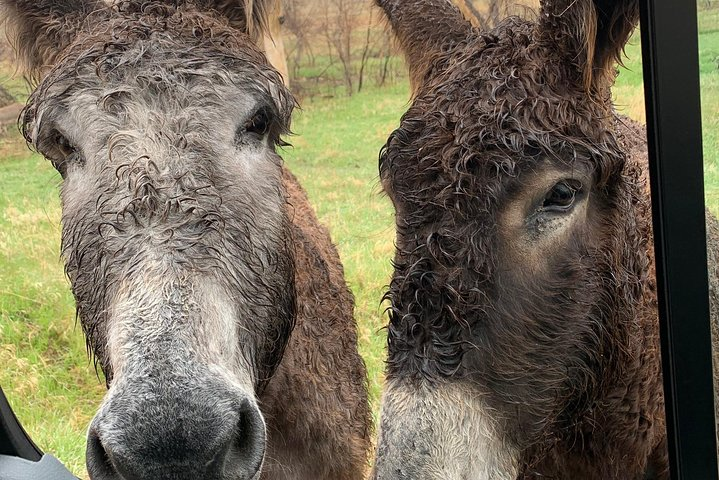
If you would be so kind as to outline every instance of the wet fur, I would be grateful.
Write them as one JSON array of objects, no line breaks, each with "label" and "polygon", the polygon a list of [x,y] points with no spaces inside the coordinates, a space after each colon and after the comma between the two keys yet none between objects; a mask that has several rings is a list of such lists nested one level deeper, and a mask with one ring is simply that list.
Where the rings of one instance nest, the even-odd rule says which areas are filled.
[{"label": "wet fur", "polygon": [[[283,339],[288,342],[275,366],[271,367],[272,375],[261,382],[258,402],[267,426],[267,447],[261,479],[274,480],[357,480],[365,477],[372,430],[366,387],[366,373],[364,364],[358,353],[355,324],[350,321],[354,305],[353,298],[344,281],[343,270],[336,250],[329,237],[329,232],[319,224],[304,192],[294,176],[283,168],[283,181],[287,196],[287,213],[290,225],[295,274],[294,285],[297,296],[296,322],[291,332],[266,333],[266,338],[281,346]],[[102,346],[102,337],[95,340]]]},{"label": "wet fur", "polygon": [[[24,74],[34,84],[39,83],[47,69],[56,63],[64,47],[72,43],[79,29],[88,27],[87,20],[91,19],[90,14],[96,12],[105,16],[108,12],[104,0],[74,0],[58,2],[51,0],[6,0],[1,3],[6,17],[0,21],[6,23],[8,37],[18,56],[17,60],[21,63]],[[174,0],[166,3],[172,5],[194,4],[201,10],[217,12],[234,28],[247,34],[256,41],[265,30],[267,23],[267,12],[271,10],[272,0],[197,0],[193,1]],[[124,9],[153,10],[153,1],[136,1],[120,0],[114,2]],[[13,19],[22,16],[33,20],[14,22]]]},{"label": "wet fur", "polygon": [[[295,284],[298,297],[297,322],[282,361],[261,399],[261,408],[268,422],[269,443],[267,457],[280,460],[276,465],[267,465],[267,478],[309,480],[322,478],[344,480],[364,478],[371,435],[371,417],[367,402],[356,400],[366,398],[366,371],[358,354],[355,324],[345,320],[353,308],[353,298],[344,281],[344,272],[335,248],[330,242],[327,230],[318,224],[306,195],[292,174],[284,169],[284,182],[288,195],[288,212],[293,221],[292,226],[296,271]],[[338,378],[337,372],[342,372],[344,378]],[[282,465],[295,465],[288,469]]]},{"label": "wet fur", "polygon": [[[519,449],[519,478],[616,479],[668,478],[666,440],[660,359],[645,134],[643,127],[614,113],[610,91],[615,75],[614,65],[637,20],[637,2],[544,1],[537,23],[510,17],[488,32],[472,28],[449,1],[379,0],[405,51],[413,81],[413,102],[379,156],[382,184],[396,208],[397,235],[393,277],[387,297],[390,301],[387,374],[389,384],[401,380],[416,386],[463,383],[484,401],[505,441]],[[569,233],[570,237],[533,264],[515,253],[513,245],[501,236],[507,207],[548,164],[558,170],[592,172],[587,219]],[[408,455],[399,464],[412,463],[412,449],[394,450],[379,437],[379,459]],[[708,216],[710,249],[713,253],[719,242],[714,219]],[[378,479],[412,478],[380,468],[375,474]],[[403,419],[382,415],[381,430]],[[713,292],[712,315],[717,320],[716,297]],[[718,281],[711,269],[712,293]]]},{"label": "wet fur", "polygon": [[[180,271],[168,301],[178,312],[173,321],[190,321],[199,313],[182,296],[194,288],[184,273],[218,275],[219,285],[229,290],[228,298],[245,298],[241,318],[267,318],[280,320],[239,325],[246,341],[240,359],[248,364],[255,392],[267,426],[267,447],[262,479],[317,479],[352,480],[365,477],[371,429],[364,364],[358,353],[352,296],[346,285],[339,257],[326,229],[319,224],[301,187],[275,153],[258,167],[257,178],[234,185],[230,180],[238,177],[237,162],[229,172],[214,171],[220,164],[208,161],[189,172],[181,162],[173,165],[182,173],[171,179],[158,171],[152,157],[186,150],[189,144],[193,155],[216,156],[210,133],[221,126],[201,123],[226,106],[211,103],[221,98],[221,89],[243,77],[243,87],[272,107],[271,141],[278,144],[280,134],[287,133],[294,100],[250,38],[243,8],[232,3],[184,3],[146,2],[120,2],[112,7],[81,7],[67,24],[52,15],[33,22],[13,24],[20,56],[25,59],[28,76],[40,81],[23,114],[22,128],[28,142],[52,159],[54,155],[53,128],[70,111],[85,119],[87,105],[97,105],[103,117],[93,133],[113,164],[96,173],[100,185],[77,185],[78,173],[63,185],[63,255],[88,345],[112,387],[115,373],[109,355],[136,347],[134,343],[116,346],[108,338],[108,319],[112,311],[112,299],[125,292],[133,280]],[[179,112],[197,107],[193,89],[204,89],[204,109],[195,116],[177,114],[173,122],[159,128],[149,111],[137,110],[143,101],[172,101]],[[175,262],[169,267],[146,260],[141,251],[163,251]],[[44,3],[0,1],[5,9],[45,8]],[[55,165],[59,170],[96,168],[80,159],[69,165]],[[282,205],[279,220],[265,210],[275,198]],[[263,1],[244,2],[261,16]],[[132,68],[145,57],[150,58],[141,71]],[[253,195],[263,200],[258,204],[245,204]],[[36,43],[22,43],[30,35],[38,38]],[[165,53],[155,59],[154,47]]]}]

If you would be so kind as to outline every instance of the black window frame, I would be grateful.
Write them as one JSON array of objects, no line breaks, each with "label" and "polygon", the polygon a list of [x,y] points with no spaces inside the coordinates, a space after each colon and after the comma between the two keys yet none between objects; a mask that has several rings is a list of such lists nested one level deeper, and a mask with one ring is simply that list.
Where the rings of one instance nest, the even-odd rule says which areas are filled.
[{"label": "black window frame", "polygon": [[655,252],[668,446],[671,478],[675,480],[717,479],[717,453],[715,425],[706,240],[704,183],[696,0],[640,0],[642,49]]}]

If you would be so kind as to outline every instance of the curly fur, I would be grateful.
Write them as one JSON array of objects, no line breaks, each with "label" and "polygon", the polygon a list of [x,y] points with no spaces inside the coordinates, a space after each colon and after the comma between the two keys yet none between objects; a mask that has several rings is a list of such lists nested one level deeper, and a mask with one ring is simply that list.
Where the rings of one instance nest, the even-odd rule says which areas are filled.
[{"label": "curly fur", "polygon": [[[23,0],[2,0],[0,4],[0,23],[6,23],[8,37],[17,54],[18,59],[27,78],[34,84],[39,83],[49,67],[56,64],[65,47],[74,41],[76,35],[79,31],[90,28],[97,17],[89,15],[97,11],[101,17],[110,13],[104,0],[39,1]],[[164,3],[163,8],[176,8],[185,4],[196,5],[200,10],[216,12],[235,29],[246,33],[256,41],[267,28],[267,14],[272,11],[274,0],[174,0]],[[154,1],[113,0],[116,10],[121,12],[130,10],[151,11],[159,6]]]},{"label": "curly fur", "polygon": [[[505,472],[506,478],[617,479],[667,478],[668,474],[656,303],[650,207],[646,176],[647,160],[643,128],[613,111],[610,90],[615,74],[614,65],[637,20],[637,2],[544,1],[537,22],[508,17],[490,32],[473,29],[448,2],[379,0],[403,47],[415,81],[413,102],[381,152],[379,165],[383,186],[396,208],[397,235],[394,273],[387,296],[391,303],[389,311],[387,376],[389,385],[459,385],[479,397],[495,425],[498,445],[505,443],[518,451],[517,472]],[[509,231],[505,219],[511,206],[523,202],[533,180],[549,171],[588,172],[587,215],[536,259],[518,255],[516,230]],[[401,465],[421,465],[421,451],[390,449],[381,432],[399,438],[393,426],[407,424],[410,420],[383,414],[375,479],[401,479]],[[534,225],[532,211],[521,213],[528,216],[519,229],[536,244],[553,226],[547,222]],[[485,452],[468,451],[468,464],[480,462]],[[442,478],[426,470],[410,478]],[[407,393],[387,390],[387,401]],[[412,413],[432,418],[432,411]]]},{"label": "curly fur", "polygon": [[582,74],[585,88],[588,92],[594,84],[605,85],[612,80],[606,76],[612,75],[615,62],[621,63],[623,47],[629,39],[639,19],[639,4],[637,0],[623,1],[620,8],[616,8],[616,0],[598,0],[594,1],[576,0],[544,0],[541,2],[543,15],[540,21],[541,30],[548,33],[543,40],[568,55],[564,61],[575,65]]},{"label": "curly fur", "polygon": [[[206,462],[194,453],[216,457],[209,429],[259,405],[268,433],[262,479],[352,480],[364,477],[371,432],[365,368],[358,351],[352,296],[345,283],[339,257],[326,229],[320,225],[296,179],[284,168],[275,148],[289,128],[294,99],[251,38],[248,22],[258,24],[266,2],[120,1],[104,7],[78,2],[59,14],[47,3],[0,1],[17,33],[16,43],[29,62],[27,74],[39,81],[21,117],[21,128],[28,142],[48,158],[62,175],[62,253],[88,345],[111,387],[90,429],[88,464],[96,474],[110,464],[102,452],[115,444],[129,462],[121,466],[138,478],[199,478]],[[261,141],[246,131],[246,122],[260,106],[267,116],[267,131]],[[22,51],[20,32],[36,32],[38,45]],[[162,462],[185,455],[196,463],[168,465]],[[158,443],[173,455],[151,457],[142,450],[159,451]],[[227,407],[239,398],[248,398],[242,409]],[[76,152],[71,157],[61,154],[70,144]],[[196,425],[201,435],[181,425]],[[57,36],[57,24],[63,24],[63,35]],[[263,421],[251,420],[255,431]]]},{"label": "curly fur", "polygon": [[91,12],[105,6],[101,0],[92,1],[76,0],[60,2],[49,0],[38,1],[24,0],[3,0],[0,4],[0,22],[5,23],[9,40],[16,52],[18,59],[27,78],[37,84],[43,69],[56,63],[58,55],[62,52],[62,47],[67,46],[72,40],[84,18]]}]

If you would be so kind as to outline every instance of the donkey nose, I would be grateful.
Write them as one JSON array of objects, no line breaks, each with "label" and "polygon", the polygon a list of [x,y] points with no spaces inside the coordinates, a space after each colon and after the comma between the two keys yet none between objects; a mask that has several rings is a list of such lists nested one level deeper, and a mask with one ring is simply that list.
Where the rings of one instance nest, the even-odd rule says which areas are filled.
[{"label": "donkey nose", "polygon": [[[254,402],[244,401],[240,407],[226,411],[205,412],[205,418],[188,418],[188,412],[195,416],[202,413],[194,409],[176,412],[173,425],[173,415],[161,414],[154,408],[139,408],[134,411],[127,411],[111,401],[93,421],[88,434],[86,461],[91,480],[249,480],[258,478],[265,451],[265,426],[260,412]],[[145,418],[151,414],[156,418]]]}]

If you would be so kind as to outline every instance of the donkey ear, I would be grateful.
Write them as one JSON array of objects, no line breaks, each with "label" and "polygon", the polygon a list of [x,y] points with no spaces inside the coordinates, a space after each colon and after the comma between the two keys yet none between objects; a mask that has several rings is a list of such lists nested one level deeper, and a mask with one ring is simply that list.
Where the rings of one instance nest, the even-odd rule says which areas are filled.
[{"label": "donkey ear", "polygon": [[264,32],[268,31],[268,19],[271,12],[280,0],[200,0],[195,3],[204,8],[213,10],[227,18],[232,26],[246,33],[255,40],[258,40]]},{"label": "donkey ear", "polygon": [[620,63],[624,47],[638,22],[639,16],[638,0],[541,0],[540,34],[548,44],[561,50],[576,63],[582,78],[585,89],[589,90],[594,87],[610,87],[614,80],[614,64]]},{"label": "donkey ear", "polygon": [[409,69],[412,88],[415,92],[427,79],[431,74],[432,63],[437,54],[451,49],[459,42],[465,39],[473,26],[465,19],[456,5],[450,0],[375,0],[378,6],[383,9],[405,55]]},{"label": "donkey ear", "polygon": [[40,80],[46,68],[53,65],[62,51],[72,42],[88,14],[104,5],[101,0],[0,0],[0,23],[5,23],[8,39],[15,50],[22,69],[26,77],[36,82]]}]

